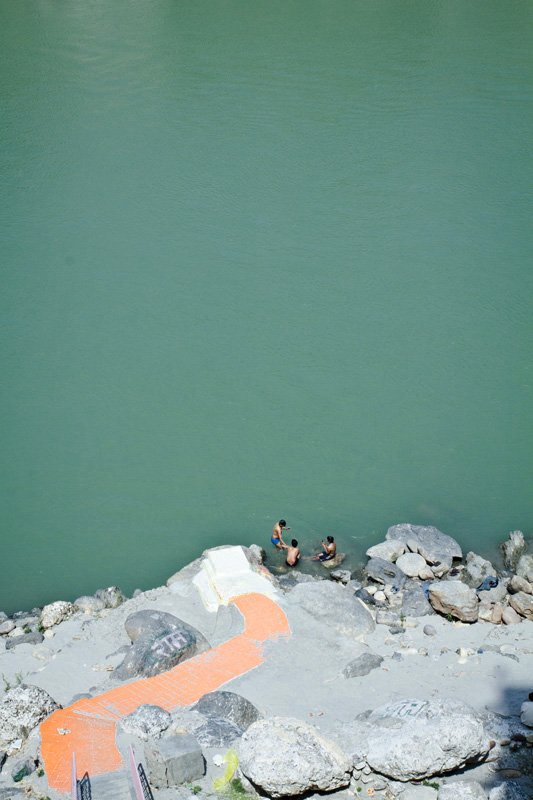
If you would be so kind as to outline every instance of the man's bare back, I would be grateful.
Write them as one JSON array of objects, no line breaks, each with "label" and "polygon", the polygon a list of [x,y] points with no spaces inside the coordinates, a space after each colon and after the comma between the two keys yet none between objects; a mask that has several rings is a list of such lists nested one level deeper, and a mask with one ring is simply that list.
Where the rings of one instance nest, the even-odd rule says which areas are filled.
[{"label": "man's bare back", "polygon": [[293,539],[291,544],[288,548],[286,559],[287,565],[292,567],[296,565],[300,558],[300,553],[297,540]]}]

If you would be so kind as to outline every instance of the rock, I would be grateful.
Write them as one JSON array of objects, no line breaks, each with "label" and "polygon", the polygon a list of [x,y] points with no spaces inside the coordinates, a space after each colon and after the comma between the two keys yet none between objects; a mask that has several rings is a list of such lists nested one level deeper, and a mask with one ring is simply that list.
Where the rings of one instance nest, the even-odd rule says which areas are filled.
[{"label": "rock", "polygon": [[480,586],[487,577],[496,576],[496,572],[492,564],[487,560],[471,551],[467,554],[465,568],[462,573],[461,580],[472,588],[479,588]]},{"label": "rock", "polygon": [[492,607],[492,616],[491,620],[490,620],[492,624],[501,624],[504,608],[501,604],[497,604]]},{"label": "rock", "polygon": [[366,573],[374,580],[383,584],[391,584],[400,589],[406,584],[406,576],[395,564],[378,558],[370,559],[365,568]]},{"label": "rock", "polygon": [[508,606],[503,608],[501,619],[503,623],[507,625],[520,623],[522,621],[520,616],[512,607]]},{"label": "rock", "polygon": [[125,680],[138,676],[151,677],[168,670],[185,660],[209,649],[209,643],[198,630],[170,614],[155,610],[146,610],[133,613],[126,619],[125,628],[133,643],[120,666],[109,676],[118,680]]},{"label": "rock", "polygon": [[256,786],[271,797],[290,797],[311,791],[334,791],[349,785],[353,763],[335,743],[326,738],[313,726],[295,719],[275,717],[268,720],[261,720],[253,724],[243,736],[239,749],[239,764],[244,775]]},{"label": "rock", "polygon": [[265,563],[267,557],[266,552],[263,548],[256,544],[252,544],[248,549],[254,560],[256,564],[260,565]]},{"label": "rock", "polygon": [[462,559],[462,551],[458,543],[451,537],[444,534],[432,526],[420,526],[404,523],[389,527],[386,536],[386,540],[398,540],[405,543],[412,541],[416,543],[418,553],[424,557],[426,561],[432,564],[439,562],[447,562],[451,563],[453,559]]},{"label": "rock", "polygon": [[126,597],[119,587],[114,586],[103,589],[100,589],[95,592],[95,597],[103,601],[106,608],[114,609],[121,605],[126,601]]},{"label": "rock", "polygon": [[24,760],[15,762],[11,770],[11,776],[14,782],[19,782],[31,774],[36,771],[36,760],[32,757],[26,757]]},{"label": "rock", "polygon": [[0,744],[7,744],[21,737],[26,738],[28,733],[32,730],[53,712],[60,707],[46,691],[35,686],[22,684],[7,691],[0,700]]},{"label": "rock", "polygon": [[452,783],[446,783],[440,786],[438,792],[438,800],[487,800],[487,795],[480,784],[475,781],[457,781]]},{"label": "rock", "polygon": [[8,634],[9,639],[10,638],[21,637],[25,635],[24,631],[21,627],[17,626]]},{"label": "rock", "polygon": [[10,619],[0,622],[0,635],[6,635],[10,633],[15,629],[16,625],[14,621]]},{"label": "rock", "polygon": [[504,781],[506,782],[498,784],[489,791],[489,800],[531,800],[529,793],[526,795],[517,784],[509,781]]},{"label": "rock", "polygon": [[246,730],[255,722],[259,719],[261,715],[259,711],[249,700],[238,694],[227,691],[216,691],[207,694],[200,698],[200,699],[194,707],[194,710],[211,719],[226,721],[238,727],[242,732]]},{"label": "rock", "polygon": [[515,574],[511,579],[508,585],[508,589],[509,593],[513,594],[517,593],[521,591],[527,594],[533,594],[533,585],[523,578]]},{"label": "rock", "polygon": [[35,633],[24,634],[15,638],[7,639],[5,643],[6,650],[12,649],[22,644],[29,644],[33,645],[42,643],[44,639],[44,635],[38,632],[33,632]]},{"label": "rock", "polygon": [[488,622],[492,622],[493,616],[493,605],[486,603],[480,603],[478,609],[478,619],[482,621]]},{"label": "rock", "polygon": [[525,701],[521,707],[521,722],[528,727],[533,728],[533,701]]},{"label": "rock", "polygon": [[0,774],[2,771],[2,769],[4,765],[7,758],[7,754],[4,750],[0,750]]},{"label": "rock", "polygon": [[449,614],[464,622],[475,622],[478,617],[478,599],[475,590],[468,587],[460,581],[445,581],[431,584],[428,588],[429,594],[429,600],[434,608],[444,614]]},{"label": "rock", "polygon": [[340,565],[344,560],[346,556],[344,553],[340,553],[338,552],[333,558],[327,561],[320,562],[324,568],[330,570]]},{"label": "rock", "polygon": [[133,712],[122,719],[119,724],[125,732],[146,741],[150,738],[159,738],[163,731],[167,730],[171,723],[172,717],[167,711],[160,707],[155,705],[146,704],[140,706]]},{"label": "rock", "polygon": [[405,553],[397,559],[396,566],[406,575],[411,578],[416,578],[421,570],[426,568],[427,564],[424,558],[420,555],[416,553]]},{"label": "rock", "polygon": [[519,592],[510,596],[510,604],[515,611],[527,619],[533,620],[533,596],[522,591]]},{"label": "rock", "polygon": [[435,611],[428,599],[422,587],[405,590],[403,597],[401,611],[406,616],[417,617],[429,615],[434,615]]},{"label": "rock", "polygon": [[66,619],[74,613],[75,609],[72,603],[65,601],[57,601],[44,607],[41,613],[40,622],[41,627],[46,629],[50,628]]},{"label": "rock", "polygon": [[364,603],[371,606],[375,606],[377,604],[375,600],[373,595],[366,588],[362,588],[355,591],[354,594],[355,597],[360,600]]},{"label": "rock", "polygon": [[75,600],[74,605],[77,609],[84,611],[87,614],[93,614],[103,610],[106,606],[104,600],[98,597],[90,596],[82,596]]},{"label": "rock", "polygon": [[524,534],[520,531],[514,531],[509,534],[509,539],[501,544],[500,547],[503,555],[503,559],[505,567],[512,570],[515,570],[520,558],[526,550],[526,544]]},{"label": "rock", "polygon": [[481,602],[498,603],[504,600],[507,594],[507,589],[505,581],[500,580],[498,584],[495,588],[488,590],[482,590],[478,591],[478,597]]},{"label": "rock", "polygon": [[436,636],[437,632],[434,626],[432,625],[425,625],[423,629],[423,633],[426,635],[431,636]]},{"label": "rock", "polygon": [[0,612],[0,623],[1,623],[8,619],[8,615],[1,611]]},{"label": "rock", "polygon": [[369,558],[378,558],[386,561],[393,562],[405,552],[405,543],[395,540],[390,540],[375,545],[367,549],[366,554]]},{"label": "rock", "polygon": [[200,779],[205,773],[205,761],[199,744],[191,734],[179,734],[159,740],[155,743],[151,742],[145,746],[145,755],[151,784],[157,789],[175,786],[190,781]]},{"label": "rock", "polygon": [[196,727],[193,732],[201,747],[230,747],[243,735],[244,731],[237,726],[225,720],[213,719],[206,719],[202,724]]},{"label": "rock", "polygon": [[351,579],[351,572],[348,570],[333,570],[330,575],[331,579],[346,586]]},{"label": "rock", "polygon": [[377,591],[374,595],[374,600],[378,602],[379,603],[384,603],[388,600],[384,591]]},{"label": "rock", "polygon": [[434,577],[434,573],[431,567],[426,564],[423,568],[420,569],[418,576],[422,581],[431,581]]},{"label": "rock", "polygon": [[368,750],[366,761],[373,770],[396,780],[418,780],[455,769],[472,760],[486,755],[490,748],[490,742],[484,731],[482,720],[471,707],[459,701],[450,699],[436,699],[428,700],[408,699],[380,707],[372,712],[365,720],[368,731]]},{"label": "rock", "polygon": [[362,588],[362,584],[360,581],[352,579],[346,584],[346,588],[354,593]]},{"label": "rock", "polygon": [[297,605],[311,615],[313,619],[317,620],[351,638],[358,638],[374,631],[375,623],[370,613],[359,599],[345,590],[342,586],[330,581],[321,581],[317,582],[298,584],[287,597],[286,602],[290,605]]},{"label": "rock", "polygon": [[516,574],[520,577],[526,579],[529,583],[533,583],[533,554],[525,554],[520,557],[516,569]]},{"label": "rock", "polygon": [[374,669],[378,668],[383,661],[383,657],[374,652],[370,651],[361,654],[344,667],[343,674],[344,678],[349,678],[365,676]]}]

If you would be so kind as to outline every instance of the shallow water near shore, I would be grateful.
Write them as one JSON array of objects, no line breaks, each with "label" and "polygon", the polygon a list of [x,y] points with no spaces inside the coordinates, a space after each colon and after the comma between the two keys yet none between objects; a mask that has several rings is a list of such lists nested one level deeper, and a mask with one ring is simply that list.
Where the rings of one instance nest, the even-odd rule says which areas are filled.
[{"label": "shallow water near shore", "polygon": [[8,612],[118,584],[127,592],[159,584],[206,548],[225,543],[268,544],[273,523],[284,516],[306,556],[331,532],[352,565],[397,522],[435,525],[468,549],[491,557],[511,529],[533,530],[532,250],[531,105],[533,11],[526,3],[343,2],[200,3],[71,1],[23,4],[8,0],[0,5],[0,173],[2,293],[0,513],[2,517],[0,608]]}]

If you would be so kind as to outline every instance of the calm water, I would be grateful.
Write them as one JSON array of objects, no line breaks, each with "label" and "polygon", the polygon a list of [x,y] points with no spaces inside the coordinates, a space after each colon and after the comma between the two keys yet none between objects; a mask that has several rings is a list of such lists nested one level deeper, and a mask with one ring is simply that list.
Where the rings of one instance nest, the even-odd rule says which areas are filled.
[{"label": "calm water", "polygon": [[113,0],[4,0],[0,5],[0,122],[2,447],[0,484],[2,522],[0,608],[10,611],[119,583],[126,592],[156,585],[206,547],[222,543],[267,542],[274,521],[285,516],[306,553],[331,532],[354,562],[397,521],[434,524],[468,548],[489,555],[511,529],[533,530],[532,246],[533,4],[521,2],[285,0]]}]

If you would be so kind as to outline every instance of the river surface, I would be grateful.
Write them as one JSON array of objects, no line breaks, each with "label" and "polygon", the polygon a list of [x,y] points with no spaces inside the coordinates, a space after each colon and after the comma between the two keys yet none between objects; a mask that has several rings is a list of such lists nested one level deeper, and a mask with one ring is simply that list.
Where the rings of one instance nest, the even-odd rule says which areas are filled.
[{"label": "river surface", "polygon": [[5,0],[0,4],[1,414],[0,498],[2,518],[0,608],[8,612],[118,584],[127,592],[156,585],[211,545],[268,541],[274,522],[284,516],[306,555],[331,533],[352,565],[398,521],[435,525],[470,549],[489,556],[512,529],[533,530],[532,236],[533,5],[528,2],[395,0],[112,0]]}]

